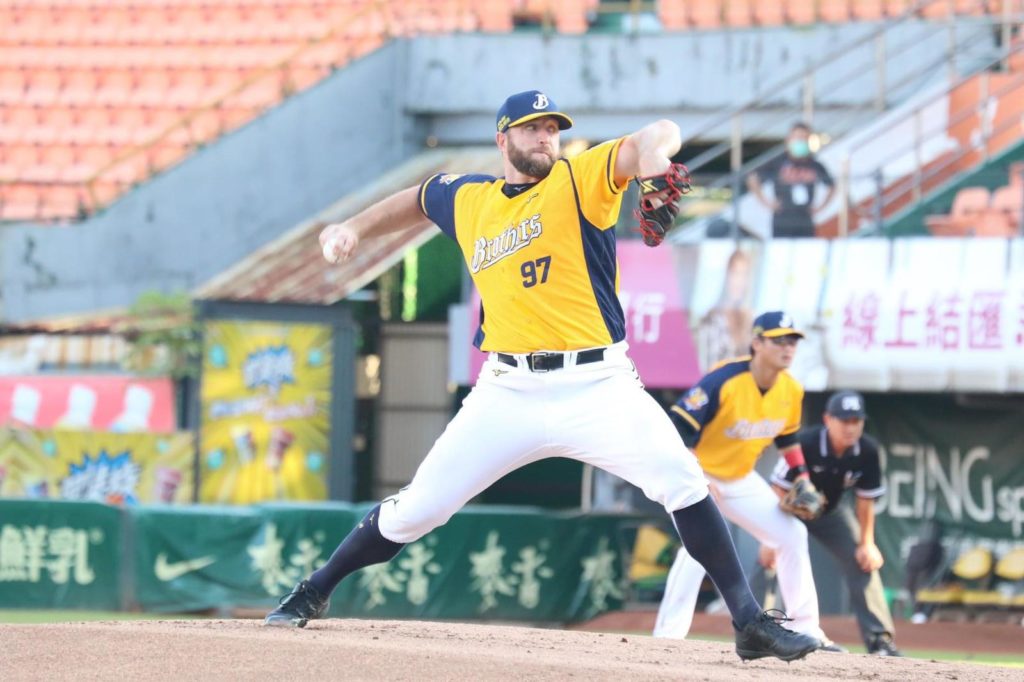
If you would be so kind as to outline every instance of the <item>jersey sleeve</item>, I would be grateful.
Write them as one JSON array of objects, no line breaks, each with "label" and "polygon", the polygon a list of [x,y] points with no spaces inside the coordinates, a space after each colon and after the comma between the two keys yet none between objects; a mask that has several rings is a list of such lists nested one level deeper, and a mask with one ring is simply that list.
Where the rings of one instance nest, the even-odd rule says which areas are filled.
[{"label": "jersey sleeve", "polygon": [[775,439],[775,445],[781,449],[789,447],[798,442],[797,434],[801,427],[802,417],[802,405],[804,393],[802,386],[789,375],[785,375],[788,381],[788,390],[790,394],[790,410],[786,420],[786,424]]},{"label": "jersey sleeve", "polygon": [[882,477],[878,444],[872,439],[865,437],[861,441],[861,451],[859,456],[862,462],[862,472],[855,485],[855,491],[858,498],[873,499],[880,497],[887,491]]},{"label": "jersey sleeve", "polygon": [[688,391],[670,408],[669,415],[687,446],[692,448],[699,442],[703,427],[712,420],[718,409],[721,383],[713,381],[714,375],[710,374],[704,377]]},{"label": "jersey sleeve", "polygon": [[601,230],[606,230],[614,226],[618,220],[622,194],[628,185],[628,181],[620,186],[615,183],[614,170],[619,150],[624,138],[618,138],[598,145],[568,160],[580,206],[585,219],[591,224]]},{"label": "jersey sleeve", "polygon": [[492,181],[494,177],[482,175],[459,175],[439,173],[428,178],[421,184],[419,193],[420,207],[425,216],[435,223],[446,235],[453,239],[457,239],[455,221],[455,200],[459,189],[468,183]]}]

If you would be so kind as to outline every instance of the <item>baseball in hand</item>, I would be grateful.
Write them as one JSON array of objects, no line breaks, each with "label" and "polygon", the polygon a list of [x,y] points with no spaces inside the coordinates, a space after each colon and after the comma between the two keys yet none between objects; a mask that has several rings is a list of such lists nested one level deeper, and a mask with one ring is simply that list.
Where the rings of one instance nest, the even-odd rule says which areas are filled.
[{"label": "baseball in hand", "polygon": [[337,240],[330,238],[325,240],[322,248],[323,252],[323,257],[330,263],[337,263],[340,258],[340,251],[338,248]]}]

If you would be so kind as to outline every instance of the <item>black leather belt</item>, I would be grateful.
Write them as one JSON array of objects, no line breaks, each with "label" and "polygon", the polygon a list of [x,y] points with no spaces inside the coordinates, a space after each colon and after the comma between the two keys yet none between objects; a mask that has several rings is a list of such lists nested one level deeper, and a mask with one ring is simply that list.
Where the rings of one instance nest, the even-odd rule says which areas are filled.
[{"label": "black leather belt", "polygon": [[[556,352],[536,352],[526,356],[528,368],[534,372],[546,372],[564,368],[568,353]],[[604,360],[605,348],[597,348],[576,352],[576,365],[588,364]],[[502,353],[497,353],[498,360],[505,364],[517,367],[518,363],[514,355]]]}]

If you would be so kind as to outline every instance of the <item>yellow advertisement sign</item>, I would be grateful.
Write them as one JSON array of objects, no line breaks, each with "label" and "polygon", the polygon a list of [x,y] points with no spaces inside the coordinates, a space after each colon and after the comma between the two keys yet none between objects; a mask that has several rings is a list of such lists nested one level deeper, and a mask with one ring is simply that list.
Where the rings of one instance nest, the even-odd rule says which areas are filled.
[{"label": "yellow advertisement sign", "polygon": [[269,500],[324,500],[327,494],[332,364],[332,328],[328,325],[257,321],[217,320],[206,322],[201,393],[201,416],[200,501],[206,503],[249,504]]},{"label": "yellow advertisement sign", "polygon": [[153,434],[0,428],[0,497],[41,498],[83,500],[117,504],[154,503],[191,503],[193,496],[193,469],[195,450],[192,433]]}]

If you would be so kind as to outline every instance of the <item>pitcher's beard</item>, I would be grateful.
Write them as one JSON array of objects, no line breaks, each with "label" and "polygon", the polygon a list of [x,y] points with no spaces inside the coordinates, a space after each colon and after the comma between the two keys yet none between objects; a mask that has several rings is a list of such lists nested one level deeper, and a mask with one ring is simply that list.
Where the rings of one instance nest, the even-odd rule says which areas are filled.
[{"label": "pitcher's beard", "polygon": [[543,179],[547,177],[553,167],[556,160],[547,155],[541,156],[525,152],[511,144],[508,147],[508,156],[510,162],[516,170],[523,174],[534,178]]}]

